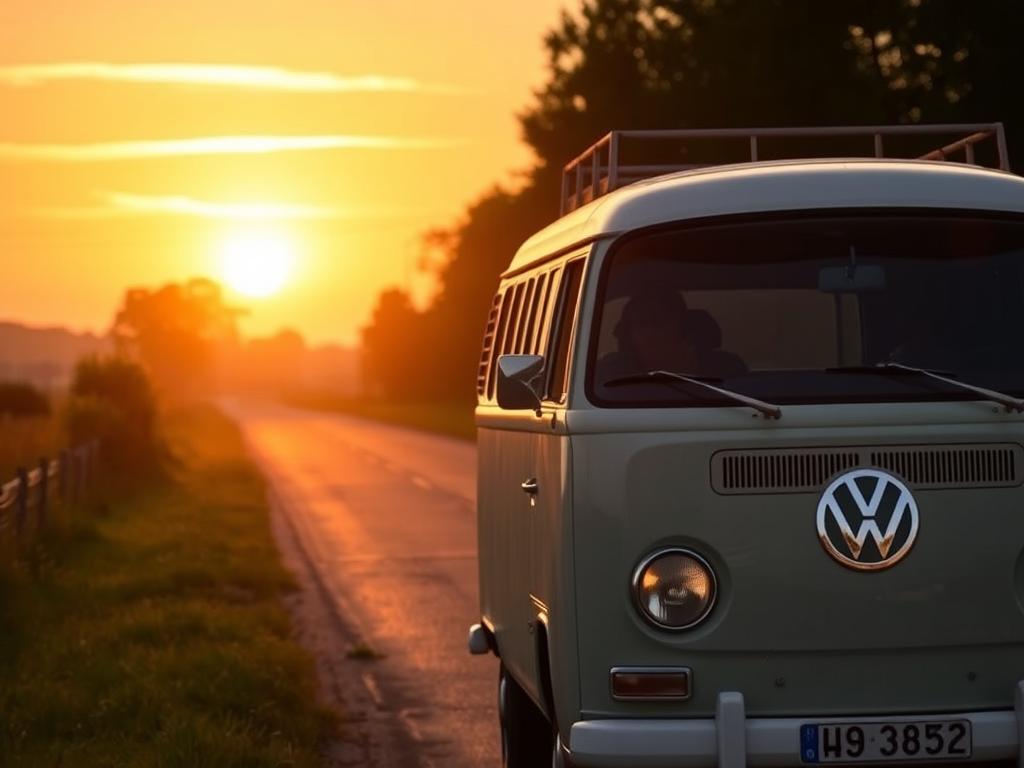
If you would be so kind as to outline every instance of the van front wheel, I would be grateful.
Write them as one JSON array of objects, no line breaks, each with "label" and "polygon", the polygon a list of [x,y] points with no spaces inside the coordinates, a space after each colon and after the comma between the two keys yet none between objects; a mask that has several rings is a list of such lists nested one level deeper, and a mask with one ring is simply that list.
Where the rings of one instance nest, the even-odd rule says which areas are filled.
[{"label": "van front wheel", "polygon": [[499,674],[498,701],[501,732],[502,762],[503,768],[534,768],[551,764],[555,744],[552,725],[526,693],[502,665]]}]

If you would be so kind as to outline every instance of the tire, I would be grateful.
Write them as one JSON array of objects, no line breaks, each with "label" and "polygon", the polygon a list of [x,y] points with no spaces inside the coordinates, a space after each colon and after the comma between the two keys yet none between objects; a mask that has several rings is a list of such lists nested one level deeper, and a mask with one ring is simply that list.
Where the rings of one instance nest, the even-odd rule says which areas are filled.
[{"label": "tire", "polygon": [[503,768],[545,768],[552,765],[555,743],[552,725],[542,712],[502,665],[499,673],[498,698]]}]

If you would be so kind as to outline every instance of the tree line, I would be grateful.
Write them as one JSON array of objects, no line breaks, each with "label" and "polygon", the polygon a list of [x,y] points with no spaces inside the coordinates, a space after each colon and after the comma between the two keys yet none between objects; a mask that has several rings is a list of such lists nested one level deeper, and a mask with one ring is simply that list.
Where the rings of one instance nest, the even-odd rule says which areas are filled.
[{"label": "tree line", "polygon": [[431,268],[440,289],[427,309],[418,310],[407,293],[395,287],[382,292],[362,336],[364,374],[375,392],[388,398],[472,401],[483,326],[500,273],[525,238],[557,217],[561,167],[610,129],[759,127],[1004,121],[1015,170],[1024,170],[1024,103],[1016,83],[1023,68],[1024,3],[990,0],[586,0],[577,12],[565,12],[544,40],[547,57],[547,79],[518,117],[523,139],[536,156],[518,188],[496,185],[471,205],[457,224],[425,234],[424,245],[441,256]]}]

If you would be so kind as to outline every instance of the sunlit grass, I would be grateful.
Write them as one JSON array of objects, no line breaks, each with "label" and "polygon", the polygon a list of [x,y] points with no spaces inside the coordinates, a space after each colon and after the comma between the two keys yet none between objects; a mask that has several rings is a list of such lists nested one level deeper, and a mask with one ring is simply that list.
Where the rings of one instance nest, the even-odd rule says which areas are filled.
[{"label": "sunlit grass", "polygon": [[279,561],[270,533],[262,480],[246,459],[239,434],[225,418],[211,410],[195,410],[169,418],[166,435],[179,460],[171,478],[148,482],[143,489],[112,491],[107,503],[77,516],[69,530],[42,542],[48,553],[35,575],[10,567],[0,575],[0,763],[6,766],[319,766],[321,749],[334,730],[334,717],[316,703],[313,661],[295,644],[280,596],[294,587]]}]

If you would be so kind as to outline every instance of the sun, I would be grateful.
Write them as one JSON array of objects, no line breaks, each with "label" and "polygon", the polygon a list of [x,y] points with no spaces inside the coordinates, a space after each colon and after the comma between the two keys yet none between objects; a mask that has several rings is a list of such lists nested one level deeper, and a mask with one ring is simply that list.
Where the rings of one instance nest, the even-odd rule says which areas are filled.
[{"label": "sun", "polygon": [[295,263],[295,250],[292,242],[283,233],[260,231],[234,232],[224,240],[220,250],[221,272],[224,282],[237,293],[254,298],[268,297],[277,293],[287,284]]}]

